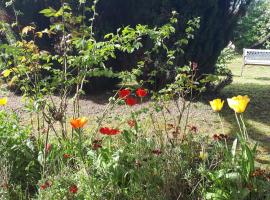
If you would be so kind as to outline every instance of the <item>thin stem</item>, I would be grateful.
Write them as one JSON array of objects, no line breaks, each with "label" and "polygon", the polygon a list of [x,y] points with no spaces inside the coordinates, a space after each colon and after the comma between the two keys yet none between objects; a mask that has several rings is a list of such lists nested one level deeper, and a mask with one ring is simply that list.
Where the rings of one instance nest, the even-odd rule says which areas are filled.
[{"label": "thin stem", "polygon": [[219,112],[218,111],[218,115],[221,125],[222,129],[222,133],[225,135],[224,127],[222,119]]},{"label": "thin stem", "polygon": [[[218,113],[219,119],[221,124],[222,130],[223,135],[225,135],[224,127],[222,119],[219,112]],[[227,141],[225,138],[225,146],[228,151]]]},{"label": "thin stem", "polygon": [[244,134],[241,127],[239,119],[236,112],[235,113],[235,118],[236,116],[237,123],[239,127],[242,137],[244,137]]},{"label": "thin stem", "polygon": [[188,102],[187,111],[186,118],[184,126],[184,134],[186,134],[187,127],[189,119],[190,112],[191,108],[191,99],[189,103]]},{"label": "thin stem", "polygon": [[167,129],[167,121],[164,111],[164,109],[162,109],[162,114],[165,126],[165,130],[167,138],[167,139],[170,143],[172,146],[173,147],[175,147],[174,143],[172,139],[170,139],[168,130]]},{"label": "thin stem", "polygon": [[76,131],[78,134],[79,144],[79,148],[81,159],[84,161],[82,162],[86,161],[84,159],[83,149],[82,142],[82,134],[83,132],[81,128],[77,131]]},{"label": "thin stem", "polygon": [[244,124],[243,114],[240,114],[240,117],[243,127],[245,137],[248,141],[249,137],[248,139],[247,129],[245,123]]},{"label": "thin stem", "polygon": [[44,162],[43,171],[43,175],[44,177],[46,166],[46,160],[47,154],[49,150],[48,148],[48,144],[49,136],[50,127],[49,124],[47,129],[45,142],[44,151]]},{"label": "thin stem", "polygon": [[181,132],[181,128],[180,126],[183,116],[186,106],[186,101],[183,96],[185,95],[182,95],[182,105],[183,103],[181,110],[178,102],[178,100],[173,100],[173,103],[174,101],[177,108],[179,115],[177,118],[178,118],[177,125],[176,123],[176,128],[179,128]]},{"label": "thin stem", "polygon": [[[103,111],[101,116],[102,117],[98,118],[97,125],[96,133],[98,132],[99,128],[101,125],[108,111],[112,110],[118,103],[121,99],[118,99],[112,104],[111,100],[110,102],[109,102]],[[118,94],[117,91],[113,97],[114,100],[117,96]],[[123,86],[119,89],[121,90],[123,87]]]}]

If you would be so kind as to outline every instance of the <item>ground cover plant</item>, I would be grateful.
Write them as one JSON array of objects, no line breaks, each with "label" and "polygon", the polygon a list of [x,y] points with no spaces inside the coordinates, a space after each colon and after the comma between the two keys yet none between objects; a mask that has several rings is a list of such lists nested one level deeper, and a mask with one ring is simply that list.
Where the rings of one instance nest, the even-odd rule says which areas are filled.
[{"label": "ground cover plant", "polygon": [[[141,88],[134,90],[128,89],[123,89],[118,92],[116,100],[111,106],[113,107],[115,102],[121,102],[125,104],[127,115],[120,117],[113,114],[110,118],[109,113],[102,117],[102,122],[96,121],[97,127],[88,129],[86,125],[94,122],[88,121],[86,117],[71,118],[69,125],[72,129],[72,135],[68,138],[59,141],[51,135],[49,139],[44,135],[41,139],[46,142],[40,144],[31,133],[31,129],[20,127],[16,114],[8,114],[5,110],[1,110],[1,128],[6,131],[1,131],[1,151],[6,161],[1,162],[3,178],[1,194],[3,198],[14,199],[25,199],[29,198],[46,199],[175,199],[192,199],[196,198],[215,199],[268,199],[267,192],[269,188],[269,174],[261,169],[255,169],[255,161],[256,145],[252,146],[249,142],[249,136],[242,117],[250,100],[247,96],[238,96],[227,100],[229,105],[235,112],[236,120],[239,124],[238,138],[231,142],[229,136],[225,134],[216,134],[211,138],[199,133],[197,127],[187,124],[188,111],[190,102],[181,101],[169,98],[172,93],[170,88],[156,99],[155,106],[138,110],[132,109],[140,100],[146,98],[148,91]],[[209,103],[218,116],[224,105],[224,100],[216,99]],[[175,115],[175,119],[171,119],[172,115],[166,115],[172,111],[167,107],[172,100],[176,107],[180,107],[179,115]],[[148,128],[144,125],[148,114],[150,120]],[[24,174],[30,179],[21,179]],[[157,118],[163,118],[162,124]],[[17,171],[23,172],[21,176]],[[7,104],[5,100],[1,104]],[[15,162],[12,156],[16,156]],[[223,123],[221,118],[221,128]]]},{"label": "ground cover plant", "polygon": [[[256,165],[255,160],[258,150],[258,144],[254,143],[244,118],[245,113],[250,109],[250,103],[256,99],[235,93],[222,98],[213,98],[208,103],[219,120],[219,131],[212,135],[203,132],[200,126],[193,124],[193,112],[198,96],[206,90],[206,86],[218,78],[211,75],[198,76],[198,64],[192,61],[186,66],[175,67],[175,56],[184,44],[180,41],[172,48],[167,46],[167,39],[173,36],[175,29],[174,25],[177,21],[177,13],[173,12],[167,24],[155,28],[139,25],[134,28],[127,27],[119,29],[117,33],[107,34],[103,41],[96,41],[93,27],[97,13],[95,7],[98,1],[94,1],[93,7],[84,7],[84,1],[80,1],[82,10],[91,13],[93,17],[88,25],[83,16],[76,16],[68,4],[64,3],[58,11],[50,7],[40,12],[55,22],[45,30],[38,30],[33,26],[26,26],[21,31],[21,40],[11,45],[2,45],[1,57],[4,68],[1,74],[2,82],[6,82],[9,87],[14,86],[20,90],[25,106],[24,114],[20,115],[19,111],[8,108],[9,100],[6,96],[8,90],[2,85],[2,91],[0,118],[0,175],[0,195],[1,199],[137,199],[269,199],[270,179],[269,172]],[[117,73],[106,67],[106,60],[117,55],[115,50],[130,53],[142,46],[141,39],[148,36],[154,46],[144,53],[150,59],[155,55],[162,55],[163,64],[176,75],[172,83],[158,91],[144,89],[145,82],[136,82],[146,61],[141,59],[134,71]],[[97,76],[101,75],[116,76],[122,79],[122,84],[109,99],[104,109],[93,118],[83,114],[82,103],[83,91],[87,76]],[[39,38],[52,34],[56,35],[58,40],[55,53],[41,50],[36,42]],[[230,109],[229,118],[235,122],[236,128],[232,134],[228,135],[224,126],[223,111],[226,103]],[[185,42],[190,40],[197,25],[197,19],[189,21],[190,28],[186,32]],[[155,77],[154,73],[150,75],[149,82]],[[147,106],[139,106],[149,100]],[[29,115],[29,122],[25,117]]]}]

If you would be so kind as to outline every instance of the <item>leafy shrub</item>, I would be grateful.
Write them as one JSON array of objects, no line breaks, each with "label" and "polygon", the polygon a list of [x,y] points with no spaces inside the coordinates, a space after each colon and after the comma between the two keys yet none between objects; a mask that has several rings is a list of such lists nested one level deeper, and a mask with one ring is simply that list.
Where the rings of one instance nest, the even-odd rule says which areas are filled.
[{"label": "leafy shrub", "polygon": [[31,129],[20,125],[18,116],[14,113],[9,114],[3,110],[0,113],[0,152],[1,158],[4,162],[1,162],[1,168],[7,167],[8,168],[6,176],[7,178],[3,184],[5,184],[9,190],[8,194],[12,196],[15,195],[13,198],[17,198],[15,193],[14,195],[12,189],[19,186],[19,190],[25,191],[29,194],[36,192],[36,185],[38,181],[41,177],[41,167],[37,159],[38,151],[37,149],[38,147],[34,137],[31,137]]},{"label": "leafy shrub", "polygon": [[215,71],[215,75],[214,75],[212,80],[209,84],[207,88],[207,92],[210,93],[219,93],[223,88],[232,83],[233,79],[233,75],[231,71],[228,67],[228,65],[234,57],[236,54],[234,50],[230,47],[226,47],[221,53],[216,64]]},{"label": "leafy shrub", "polygon": [[234,32],[234,43],[235,43],[238,50],[240,51],[244,48],[269,48],[270,44],[270,33],[269,35],[270,29],[270,10],[269,1],[265,0],[261,0],[257,1],[253,1],[247,12],[246,16],[241,19],[238,24]]},{"label": "leafy shrub", "polygon": [[[118,28],[128,26],[134,28],[139,24],[145,24],[152,28],[157,26],[159,27],[167,23],[168,17],[173,10],[177,11],[180,15],[176,27],[176,34],[169,39],[170,49],[177,50],[175,64],[176,67],[187,65],[189,61],[194,61],[198,63],[200,69],[198,74],[211,73],[215,73],[215,64],[221,51],[231,39],[233,30],[238,20],[245,12],[251,1],[238,1],[234,0],[218,1],[214,1],[210,0],[206,2],[180,0],[182,1],[168,0],[162,0],[156,1],[150,0],[146,1],[142,0],[131,0],[127,1],[123,0],[99,1],[72,1],[68,0],[64,2],[69,4],[75,16],[79,16],[83,12],[85,17],[85,24],[92,24],[96,33],[95,37],[100,42],[106,34],[111,32],[116,33]],[[166,85],[165,76],[168,82],[174,79],[175,73],[169,74],[173,70],[167,64],[162,52],[155,55],[152,54],[151,58],[145,57],[141,51],[133,51],[131,56],[128,56],[120,50],[119,55],[115,58],[108,58],[107,66],[115,71],[124,71],[129,70],[137,66],[137,62],[141,61],[142,55],[149,62],[144,65],[145,70],[143,76],[146,77],[152,72],[157,74],[157,88],[162,88]],[[15,9],[16,11],[15,15],[23,25],[21,26],[26,26],[32,22],[32,19],[36,19],[37,29],[43,29],[48,27],[50,20],[39,14],[39,10],[45,9],[49,6],[58,11],[61,7],[60,2],[50,2],[42,0],[35,2],[31,2],[27,0],[20,1],[8,1],[9,11]],[[44,48],[52,52],[59,49],[59,45],[54,45],[55,40],[45,37],[39,41],[43,50]],[[199,29],[190,26],[188,22],[195,18],[200,18]],[[194,32],[193,40],[186,41],[186,31]],[[95,17],[93,18],[92,13],[88,12],[91,8],[93,2],[98,5],[95,11]],[[142,40],[143,45],[148,50],[152,45],[150,40]],[[184,53],[178,48],[173,45],[179,42],[185,43],[184,48]],[[77,23],[66,26],[67,29],[74,28],[78,28]],[[71,22],[78,22],[80,16]],[[94,24],[90,20],[97,18]],[[17,15],[24,12],[23,17]],[[30,11],[28,4],[32,5]],[[52,22],[58,22],[54,18]],[[60,28],[59,23],[56,27]]]},{"label": "leafy shrub", "polygon": [[233,59],[236,54],[234,50],[235,49],[229,48],[231,47],[226,47],[221,53],[221,54],[218,59],[216,66],[216,74],[219,75],[223,75],[223,76],[225,75],[232,74],[231,70],[228,67],[229,61],[230,63],[232,59]]}]

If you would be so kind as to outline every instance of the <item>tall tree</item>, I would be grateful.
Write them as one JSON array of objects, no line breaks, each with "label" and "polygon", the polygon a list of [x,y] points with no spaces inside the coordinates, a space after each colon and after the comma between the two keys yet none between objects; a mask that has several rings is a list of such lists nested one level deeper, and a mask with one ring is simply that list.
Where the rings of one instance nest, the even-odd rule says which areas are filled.
[{"label": "tall tree", "polygon": [[115,31],[119,27],[129,25],[135,25],[139,23],[152,25],[163,24],[170,14],[172,10],[176,10],[180,15],[178,34],[177,38],[181,38],[183,33],[183,23],[194,17],[200,17],[200,27],[191,43],[186,47],[184,55],[179,58],[179,66],[185,64],[189,61],[197,61],[201,73],[213,73],[217,59],[223,49],[232,38],[233,31],[238,21],[245,13],[248,7],[253,0],[206,0],[202,1],[194,0],[147,0],[111,0],[103,1],[101,0],[99,6],[98,10],[100,17],[97,25],[99,30],[107,32]]},{"label": "tall tree", "polygon": [[[194,61],[198,63],[199,74],[208,73],[214,73],[215,69],[215,64],[222,50],[232,38],[233,31],[239,20],[245,13],[248,7],[253,0],[206,0],[202,1],[194,0],[109,0],[99,0],[97,11],[99,15],[95,24],[97,32],[97,37],[102,37],[105,33],[114,32],[120,27],[129,25],[134,26],[137,24],[147,24],[151,26],[155,26],[163,24],[167,22],[173,10],[179,12],[179,21],[177,29],[177,35],[173,39],[172,43],[184,37],[187,21],[195,17],[200,17],[200,28],[196,31],[193,39],[185,46],[184,53],[177,56],[177,62],[176,67],[185,65],[190,61]],[[59,1],[38,0],[17,0],[15,6],[25,14],[22,18],[21,23],[26,24],[34,21],[37,26],[43,28],[50,22],[45,20],[38,13],[39,10],[49,6],[55,7],[59,6]],[[137,61],[138,55],[135,55],[126,59],[121,57],[112,63],[112,67],[116,66],[117,70],[128,69]],[[65,0],[75,6],[79,6],[79,0]],[[159,78],[164,79],[164,74],[161,74]],[[149,73],[148,69],[145,73]],[[85,1],[89,3],[91,1]]]}]

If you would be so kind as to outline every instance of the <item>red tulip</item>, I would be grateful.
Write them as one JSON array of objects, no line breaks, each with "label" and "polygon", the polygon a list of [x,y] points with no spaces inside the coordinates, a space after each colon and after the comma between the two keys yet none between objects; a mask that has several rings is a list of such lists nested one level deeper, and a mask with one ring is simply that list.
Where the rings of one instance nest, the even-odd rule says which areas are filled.
[{"label": "red tulip", "polygon": [[198,132],[198,127],[197,127],[193,125],[191,126],[189,126],[190,131],[196,133]]},{"label": "red tulip", "polygon": [[66,159],[67,159],[71,157],[71,155],[70,154],[66,154],[66,153],[62,156]]},{"label": "red tulip", "polygon": [[45,150],[47,153],[50,152],[52,148],[52,144],[50,144],[48,143],[45,148]]},{"label": "red tulip", "polygon": [[228,139],[228,135],[220,134],[215,134],[214,133],[213,138],[215,141],[227,140]]},{"label": "red tulip", "polygon": [[119,91],[118,94],[121,99],[125,99],[126,98],[131,94],[131,90],[129,89],[123,89]]},{"label": "red tulip", "polygon": [[116,135],[120,133],[121,133],[121,131],[117,129],[113,129],[108,127],[103,127],[101,128],[100,129],[100,133],[106,135]]},{"label": "red tulip", "polygon": [[142,97],[141,98],[146,96],[147,95],[147,91],[145,90],[146,89],[140,88],[136,90],[136,93],[138,97]]},{"label": "red tulip", "polygon": [[220,140],[220,136],[218,134],[214,134],[213,137],[214,140],[216,141]]},{"label": "red tulip", "polygon": [[192,62],[191,65],[192,70],[195,71],[198,69],[198,63],[194,62]]},{"label": "red tulip", "polygon": [[71,185],[69,189],[70,192],[74,194],[78,192],[78,187],[75,185]]},{"label": "red tulip", "polygon": [[46,181],[44,184],[40,185],[40,189],[43,190],[48,189],[46,188],[51,187],[52,183],[51,181]]},{"label": "red tulip", "polygon": [[157,149],[155,150],[153,150],[152,153],[158,155],[159,155],[163,152],[161,150]]},{"label": "red tulip", "polygon": [[102,145],[98,143],[93,143],[92,148],[94,150],[99,150],[97,149],[102,148]]},{"label": "red tulip", "polygon": [[40,185],[40,189],[43,190],[44,190],[48,187],[44,184],[42,185]]},{"label": "red tulip", "polygon": [[132,97],[129,97],[125,99],[126,104],[130,106],[133,106],[137,104],[137,100],[136,99]]},{"label": "red tulip", "polygon": [[93,144],[96,143],[101,143],[102,141],[102,139],[95,139],[94,141],[93,139]]}]

